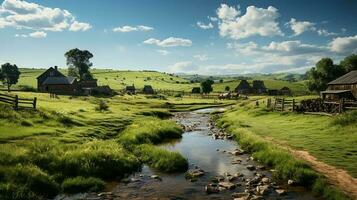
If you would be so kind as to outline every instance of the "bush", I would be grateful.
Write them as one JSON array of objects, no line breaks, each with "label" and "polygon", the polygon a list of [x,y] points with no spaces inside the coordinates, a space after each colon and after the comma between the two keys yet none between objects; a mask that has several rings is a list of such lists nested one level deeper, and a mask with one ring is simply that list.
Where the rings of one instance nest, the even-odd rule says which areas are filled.
[{"label": "bush", "polygon": [[106,101],[102,100],[100,100],[97,107],[96,108],[97,111],[106,111],[110,108],[109,107]]},{"label": "bush", "polygon": [[71,193],[69,194],[84,192],[98,192],[104,189],[105,183],[105,182],[98,178],[95,178],[91,177],[87,178],[81,177],[80,176],[78,177],[65,179],[62,184],[62,191],[66,193]]},{"label": "bush", "polygon": [[357,111],[350,111],[352,112],[347,112],[342,114],[342,115],[337,116],[332,123],[332,125],[337,125],[346,126],[352,124],[356,124],[357,122]]},{"label": "bush", "polygon": [[156,147],[152,145],[145,144],[137,147],[134,154],[138,155],[143,162],[147,164],[151,167],[159,170],[165,172],[185,172],[188,168],[188,162],[182,155],[177,152],[173,152]]},{"label": "bush", "polygon": [[173,115],[169,112],[164,110],[151,110],[149,111],[142,111],[138,113],[138,115],[142,115],[147,116],[157,117],[161,119],[164,119],[172,116]]}]

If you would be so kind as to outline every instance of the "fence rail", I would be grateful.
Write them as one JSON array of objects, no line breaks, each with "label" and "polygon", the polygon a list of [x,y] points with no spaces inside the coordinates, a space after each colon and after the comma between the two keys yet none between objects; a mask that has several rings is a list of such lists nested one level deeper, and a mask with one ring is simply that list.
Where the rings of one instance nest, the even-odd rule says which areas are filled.
[{"label": "fence rail", "polygon": [[0,93],[0,102],[11,105],[16,110],[18,110],[20,106],[21,107],[30,107],[27,105],[32,105],[30,106],[34,109],[36,109],[37,103],[37,99],[36,97],[32,98],[19,98],[18,95],[14,95],[14,96],[6,94],[4,94]]}]

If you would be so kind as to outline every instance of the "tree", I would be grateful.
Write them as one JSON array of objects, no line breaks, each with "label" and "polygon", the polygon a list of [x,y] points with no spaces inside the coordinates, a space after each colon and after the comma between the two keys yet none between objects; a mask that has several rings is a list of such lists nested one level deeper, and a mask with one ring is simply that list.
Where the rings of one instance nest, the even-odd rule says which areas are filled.
[{"label": "tree", "polygon": [[214,81],[209,79],[206,80],[202,82],[201,81],[202,92],[206,94],[207,94],[213,91],[212,84],[213,86]]},{"label": "tree", "polygon": [[89,70],[92,65],[93,64],[89,61],[93,56],[93,54],[86,50],[80,50],[76,48],[72,49],[65,53],[66,61],[69,68],[69,75],[77,77],[81,80],[89,80],[93,79],[93,77]]},{"label": "tree", "polygon": [[230,87],[228,86],[226,86],[225,89],[225,91],[230,91]]},{"label": "tree", "polygon": [[17,83],[20,75],[21,74],[16,65],[11,65],[10,63],[6,63],[1,66],[0,77],[0,78],[4,85],[7,85],[8,90],[10,93],[10,88],[12,85]]},{"label": "tree", "polygon": [[310,91],[314,91],[318,92],[326,89],[327,87],[327,83],[341,76],[345,73],[345,71],[343,67],[339,65],[335,65],[332,60],[333,59],[327,58],[322,58],[321,60],[316,63],[316,67],[311,68],[307,73],[307,76],[309,80],[308,83],[308,88]]},{"label": "tree", "polygon": [[351,72],[349,71],[357,70],[357,54],[352,54],[352,55],[345,57],[344,60],[341,61],[340,64],[345,69],[346,73]]},{"label": "tree", "polygon": [[223,79],[220,79],[219,82],[222,83],[223,83]]}]

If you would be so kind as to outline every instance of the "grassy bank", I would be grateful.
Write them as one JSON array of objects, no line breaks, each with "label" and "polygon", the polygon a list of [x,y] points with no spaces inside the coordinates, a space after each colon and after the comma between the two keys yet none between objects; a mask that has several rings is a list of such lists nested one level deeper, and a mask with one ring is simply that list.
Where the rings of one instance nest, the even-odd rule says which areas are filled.
[{"label": "grassy bank", "polygon": [[[342,166],[354,176],[356,172],[356,160],[353,153],[355,149],[356,136],[352,135],[357,131],[352,131],[357,129],[353,119],[354,114],[347,114],[336,119],[322,116],[307,116],[298,114],[286,113],[276,113],[265,110],[263,107],[254,107],[254,101],[245,101],[232,110],[225,113],[218,121],[219,125],[235,135],[237,140],[242,147],[253,154],[253,157],[262,163],[276,170],[273,175],[278,180],[286,180],[291,179],[321,195],[325,199],[348,199],[347,196],[329,184],[324,177],[312,170],[309,165],[302,161],[296,159],[282,146],[287,146],[292,148],[306,150],[320,159],[326,161],[340,167]],[[353,155],[339,157],[338,155],[342,154],[347,151]],[[335,141],[344,138],[349,138],[343,143]],[[339,151],[332,150],[328,151],[330,147],[339,149]],[[345,126],[335,125],[338,124],[346,124]],[[342,162],[345,158],[349,162]],[[341,138],[337,138],[336,133]],[[353,132],[344,132],[348,130]]]},{"label": "grassy bank", "polygon": [[[143,163],[164,172],[179,172],[187,170],[187,160],[177,153],[160,149],[154,145],[169,139],[181,137],[182,129],[173,122],[165,119],[171,115],[168,109],[175,109],[179,105],[186,105],[186,109],[199,106],[201,102],[205,105],[217,105],[217,102],[198,99],[169,98],[163,99],[154,99],[143,96],[117,96],[110,98],[80,97],[61,96],[55,99],[51,98],[46,94],[18,92],[19,97],[32,97],[37,96],[39,109],[35,111],[27,109],[16,111],[9,107],[0,104],[0,199],[42,199],[51,198],[60,193],[68,193],[103,190],[104,181],[118,180],[139,169]],[[101,101],[105,101],[108,107],[107,111],[96,109]]]}]

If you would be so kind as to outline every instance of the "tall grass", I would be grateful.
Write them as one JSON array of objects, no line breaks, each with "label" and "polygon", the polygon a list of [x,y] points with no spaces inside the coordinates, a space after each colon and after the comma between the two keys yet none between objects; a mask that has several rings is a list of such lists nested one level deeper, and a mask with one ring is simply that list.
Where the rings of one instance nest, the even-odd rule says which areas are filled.
[{"label": "tall grass", "polygon": [[349,111],[351,112],[346,112],[338,116],[333,120],[332,125],[338,125],[345,126],[355,124],[357,123],[357,111]]},{"label": "tall grass", "polygon": [[157,118],[151,117],[147,117],[136,121],[125,129],[118,139],[119,142],[122,143],[127,147],[131,145],[140,144],[156,144],[161,142],[167,139],[181,138],[182,130],[176,123],[170,120],[161,120]]},{"label": "tall grass", "polygon": [[105,182],[100,179],[91,177],[87,178],[83,177],[77,177],[73,178],[69,178],[64,180],[61,186],[62,187],[62,191],[66,193],[77,193],[89,191],[92,192],[97,192],[103,190],[105,185]]},{"label": "tall grass", "polygon": [[142,144],[144,145],[139,145],[135,150],[135,154],[138,155],[143,162],[154,168],[164,172],[183,172],[187,170],[188,168],[188,162],[182,155],[177,152],[172,152],[152,145],[146,144]]}]

